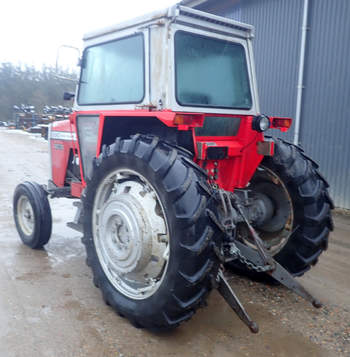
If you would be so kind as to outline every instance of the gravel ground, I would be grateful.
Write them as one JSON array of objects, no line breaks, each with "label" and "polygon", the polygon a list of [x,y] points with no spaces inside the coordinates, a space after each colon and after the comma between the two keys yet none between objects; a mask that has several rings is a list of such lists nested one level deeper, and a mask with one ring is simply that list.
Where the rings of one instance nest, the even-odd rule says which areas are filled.
[{"label": "gravel ground", "polygon": [[0,155],[0,197],[2,204],[0,211],[0,287],[0,357],[25,356],[75,356],[113,357],[196,356],[279,356],[350,356],[350,239],[350,216],[340,213],[335,215],[335,230],[331,237],[329,248],[314,268],[300,279],[307,288],[324,303],[324,307],[318,310],[282,286],[271,286],[226,272],[231,285],[252,317],[260,326],[260,333],[254,336],[241,322],[215,290],[210,296],[207,307],[201,310],[189,321],[173,332],[162,334],[155,334],[135,328],[104,304],[99,290],[94,287],[90,270],[85,264],[85,252],[78,233],[67,228],[65,223],[75,217],[71,201],[63,199],[50,200],[54,222],[52,238],[44,250],[36,251],[21,245],[13,223],[11,206],[13,190],[19,182],[31,179],[45,184],[49,176],[49,163],[47,143],[40,138],[16,131],[0,130]]},{"label": "gravel ground", "polygon": [[265,309],[280,321],[282,325],[289,329],[298,331],[314,343],[320,345],[332,353],[329,355],[340,356],[350,356],[350,303],[346,304],[342,306],[334,303],[327,303],[322,309],[318,310],[298,296],[291,293],[288,289],[281,286],[274,286],[268,285],[258,282],[252,281],[247,278],[235,275],[230,277],[230,284],[240,291],[240,297],[244,297],[252,296],[254,300],[247,301],[249,305],[257,302],[261,307]]}]

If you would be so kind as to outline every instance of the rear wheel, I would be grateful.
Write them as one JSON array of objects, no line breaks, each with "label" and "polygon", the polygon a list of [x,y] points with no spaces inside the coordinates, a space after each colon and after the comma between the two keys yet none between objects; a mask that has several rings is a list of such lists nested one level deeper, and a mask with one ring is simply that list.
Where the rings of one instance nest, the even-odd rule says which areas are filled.
[{"label": "rear wheel", "polygon": [[52,219],[50,206],[47,197],[46,193],[40,185],[34,182],[24,182],[16,187],[13,200],[13,206],[14,218],[17,230],[23,243],[28,246],[34,249],[40,249],[49,241],[52,229]]},{"label": "rear wheel", "polygon": [[[331,214],[333,204],[327,191],[328,185],[324,178],[317,171],[318,165],[305,155],[302,149],[278,139],[275,146],[275,155],[264,159],[251,181],[249,188],[253,193],[267,196],[274,206],[274,213],[270,219],[259,226],[255,226],[267,249],[274,258],[294,276],[300,276],[312,266],[316,264],[321,253],[327,249],[329,232],[333,229]],[[243,241],[248,244],[253,244],[244,227],[239,227],[238,233]],[[240,264],[234,263],[235,268],[246,269]]]},{"label": "rear wheel", "polygon": [[106,149],[95,162],[92,178],[83,197],[84,217],[84,242],[87,253],[87,261],[93,272],[95,285],[101,289],[105,301],[121,315],[127,317],[135,326],[156,329],[167,329],[175,327],[192,316],[196,309],[203,304],[211,288],[211,282],[218,269],[218,262],[211,248],[210,242],[216,232],[207,216],[207,209],[213,209],[209,195],[200,187],[206,185],[203,173],[184,153],[155,138],[135,136],[128,140],[117,139],[115,143]]}]

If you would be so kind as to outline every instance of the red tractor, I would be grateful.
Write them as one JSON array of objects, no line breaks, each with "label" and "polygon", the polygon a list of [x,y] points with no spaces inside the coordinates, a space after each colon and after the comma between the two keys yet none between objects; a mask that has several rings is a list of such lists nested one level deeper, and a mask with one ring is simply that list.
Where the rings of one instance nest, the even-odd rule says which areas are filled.
[{"label": "red tractor", "polygon": [[319,308],[320,304],[293,278],[300,276],[316,263],[320,255],[327,247],[329,233],[332,229],[331,209],[333,205],[327,191],[327,183],[317,170],[318,165],[307,156],[301,148],[279,139],[268,138],[262,133],[268,129],[288,130],[292,119],[267,116],[260,114],[252,50],[253,27],[248,25],[181,6],[175,6],[137,19],[85,35],[80,78],[75,95],[66,92],[66,100],[75,97],[74,110],[69,119],[51,124],[49,132],[52,177],[47,186],[25,181],[16,188],[13,201],[15,223],[23,243],[34,249],[41,248],[49,241],[52,221],[48,197],[66,197],[78,200],[76,218],[67,225],[83,233],[82,241],[86,248],[87,264],[92,268],[94,284],[101,289],[104,301],[136,326],[160,330],[172,328],[189,319],[200,306],[204,305],[210,290],[215,287],[254,333],[258,330],[225,280],[222,267],[227,266],[257,274],[268,274]]}]

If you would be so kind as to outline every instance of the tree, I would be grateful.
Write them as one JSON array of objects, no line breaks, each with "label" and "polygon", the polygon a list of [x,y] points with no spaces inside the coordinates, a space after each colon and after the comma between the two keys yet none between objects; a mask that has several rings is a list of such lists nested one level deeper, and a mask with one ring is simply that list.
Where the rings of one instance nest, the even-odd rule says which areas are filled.
[{"label": "tree", "polygon": [[[32,66],[20,66],[9,63],[0,63],[0,121],[8,121],[12,119],[14,105],[19,105],[23,104],[35,106],[37,113],[41,113],[45,105],[54,106],[63,105],[68,106],[72,103],[63,101],[63,93],[66,91],[73,92],[75,89],[75,82],[78,75],[59,70],[58,74],[53,67],[44,66],[40,71]],[[63,77],[71,78],[71,80],[64,79]]]}]

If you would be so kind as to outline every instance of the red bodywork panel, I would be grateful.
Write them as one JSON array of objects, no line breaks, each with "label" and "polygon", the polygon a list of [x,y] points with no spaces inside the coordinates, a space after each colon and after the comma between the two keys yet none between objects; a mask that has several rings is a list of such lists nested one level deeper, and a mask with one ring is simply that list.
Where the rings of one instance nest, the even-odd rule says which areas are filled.
[{"label": "red bodywork panel", "polygon": [[[117,111],[81,111],[72,113],[69,120],[76,133],[77,123],[77,118],[79,115],[92,116],[99,116],[100,120],[98,138],[96,148],[96,157],[98,157],[100,153],[102,145],[102,141],[104,125],[105,117],[148,117],[155,118],[159,119],[162,123],[169,127],[174,127],[181,126],[174,123],[175,118],[177,113],[175,112],[165,110],[163,111],[137,110],[121,110]],[[83,169],[82,165],[80,165],[80,169],[82,180],[82,186],[85,187],[87,182],[84,180]],[[82,158],[78,141],[77,142],[77,149],[79,157],[80,163],[82,162]],[[204,115],[201,123],[196,125],[199,126],[203,124]],[[185,124],[185,129],[188,130],[189,126]]]},{"label": "red bodywork panel", "polygon": [[[78,141],[76,139],[77,118],[79,115],[99,117],[99,126],[96,147],[96,158],[100,154],[105,117],[131,117],[151,117],[156,118],[169,127],[174,127],[181,131],[191,130],[194,144],[195,162],[208,172],[210,182],[215,183],[221,188],[232,192],[236,188],[245,188],[264,157],[258,147],[260,142],[264,142],[263,134],[252,129],[253,116],[239,115],[227,115],[217,114],[221,117],[241,118],[239,129],[235,136],[197,136],[194,128],[203,126],[206,114],[196,113],[178,113],[170,111],[158,111],[142,110],[120,111],[89,111],[75,112],[71,115],[69,120],[54,123],[51,132],[52,174],[54,183],[61,188],[64,184],[70,149],[79,154],[79,163],[83,162]],[[207,148],[212,147],[224,148],[226,154],[224,158],[215,160],[206,160]],[[83,169],[80,163],[82,182],[74,182],[71,186],[71,194],[76,197],[80,197],[82,190],[86,185],[83,175]],[[288,118],[283,118],[279,121],[274,117],[271,121],[272,127],[281,129],[281,125],[288,124]],[[60,133],[67,133],[64,135],[71,135],[60,139]],[[269,153],[273,153],[273,144]],[[215,116],[215,114],[208,114],[208,116]],[[273,125],[276,121],[279,126]]]},{"label": "red bodywork panel", "polygon": [[[74,127],[71,124],[70,120],[64,120],[62,121],[54,122],[51,127],[50,138],[51,166],[52,170],[52,180],[56,186],[61,187],[65,186],[65,181],[69,158],[70,156],[70,152],[76,152],[77,148],[76,132]],[[73,182],[71,185],[71,192],[72,196],[79,197],[81,196],[82,186],[81,182]]]},{"label": "red bodywork panel", "polygon": [[75,133],[69,120],[54,122],[51,127],[50,149],[51,151],[52,178],[53,181],[57,186],[62,187],[64,184],[70,151],[74,149]]},{"label": "red bodywork panel", "polygon": [[[202,167],[208,171],[209,178],[221,188],[228,191],[232,191],[236,188],[244,188],[250,180],[264,156],[258,153],[258,142],[264,141],[263,134],[252,130],[252,124],[253,116],[231,116],[241,118],[241,123],[237,135],[230,137],[220,137],[214,136],[204,137],[200,137],[193,135],[195,146],[196,162]],[[219,160],[205,160],[207,147],[212,147],[211,143],[215,143],[215,147],[227,147],[227,158]],[[202,147],[202,153],[198,152],[198,147]]]}]

